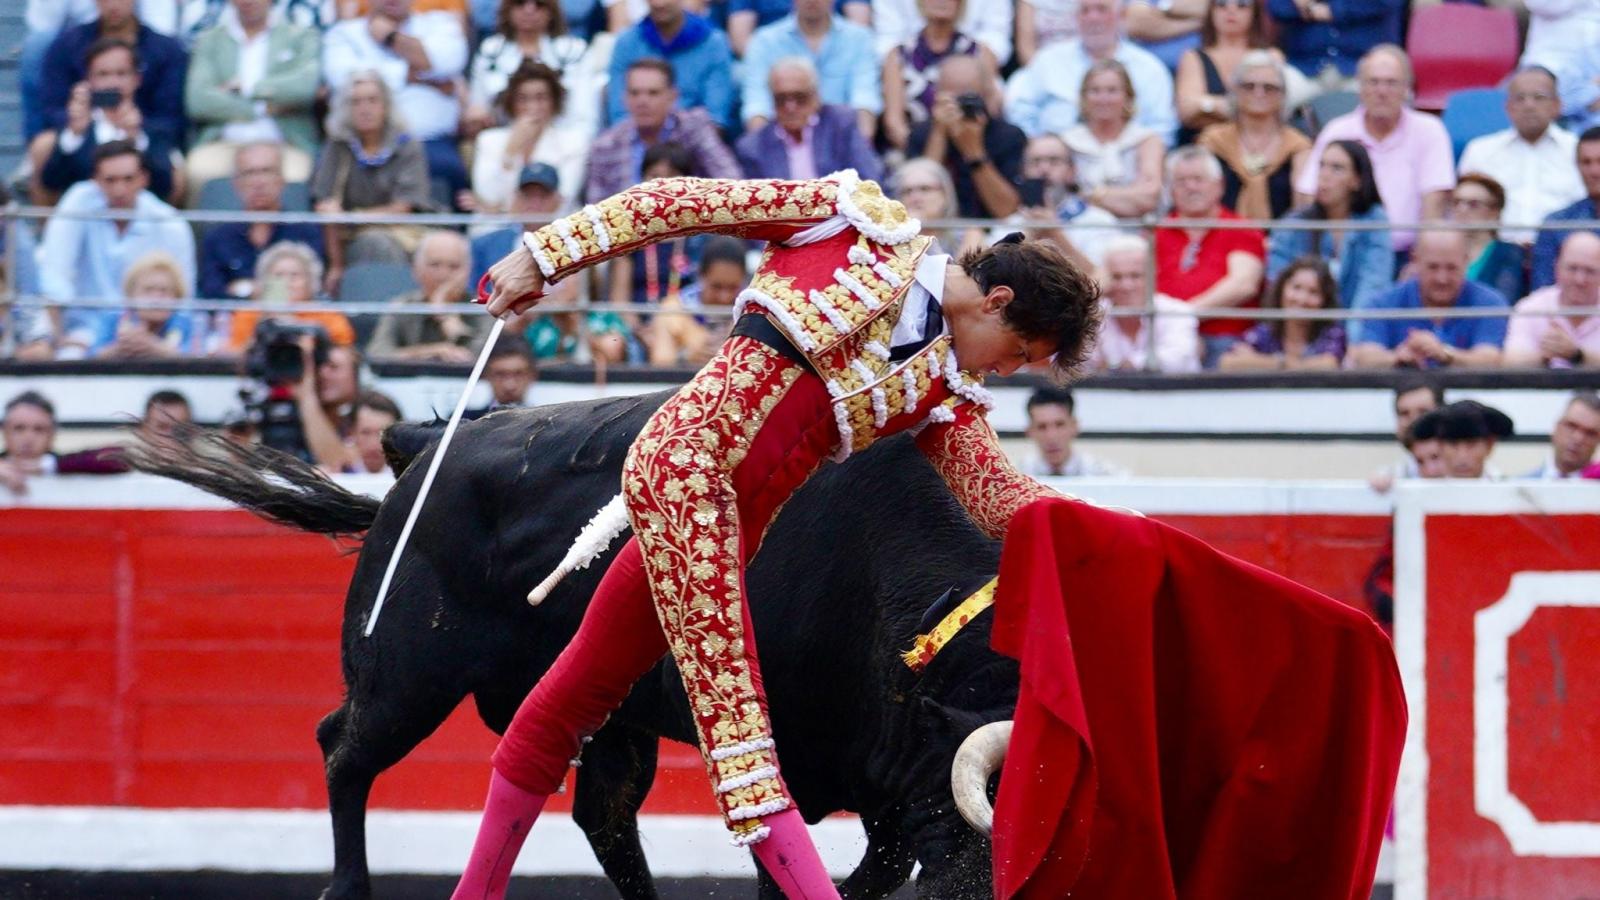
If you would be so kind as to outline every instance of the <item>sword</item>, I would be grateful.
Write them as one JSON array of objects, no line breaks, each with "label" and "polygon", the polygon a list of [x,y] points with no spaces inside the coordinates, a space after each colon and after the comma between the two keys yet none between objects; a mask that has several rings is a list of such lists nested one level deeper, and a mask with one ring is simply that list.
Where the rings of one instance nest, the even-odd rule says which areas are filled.
[{"label": "sword", "polygon": [[[492,350],[504,327],[505,321],[497,318],[488,336],[427,469],[417,496],[410,510],[379,586],[373,607],[364,630],[364,637],[372,636],[398,565],[447,450],[459,425],[472,392],[479,380]],[[478,285],[479,302],[487,302],[488,275],[484,274]]]}]

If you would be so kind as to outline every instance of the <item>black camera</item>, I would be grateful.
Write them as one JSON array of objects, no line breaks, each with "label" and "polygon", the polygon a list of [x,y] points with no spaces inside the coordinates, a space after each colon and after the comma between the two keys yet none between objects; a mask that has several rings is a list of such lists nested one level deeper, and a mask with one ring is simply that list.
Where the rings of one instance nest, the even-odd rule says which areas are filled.
[{"label": "black camera", "polygon": [[313,338],[312,364],[319,366],[328,360],[332,340],[321,325],[267,319],[259,323],[244,359],[245,375],[255,383],[239,391],[246,409],[246,420],[257,429],[263,445],[294,455],[307,462],[313,462],[305,437],[298,404],[291,389],[305,377],[305,359],[300,344],[301,338],[308,335]]},{"label": "black camera", "polygon": [[314,339],[313,357],[315,365],[319,366],[327,362],[331,340],[326,330],[319,324],[266,319],[260,322],[255,329],[253,341],[245,355],[245,374],[270,386],[284,386],[298,383],[304,376],[304,359],[299,340],[308,335]]},{"label": "black camera", "polygon": [[977,119],[987,114],[987,106],[982,96],[976,93],[966,93],[956,96],[956,103],[963,117],[967,119]]}]

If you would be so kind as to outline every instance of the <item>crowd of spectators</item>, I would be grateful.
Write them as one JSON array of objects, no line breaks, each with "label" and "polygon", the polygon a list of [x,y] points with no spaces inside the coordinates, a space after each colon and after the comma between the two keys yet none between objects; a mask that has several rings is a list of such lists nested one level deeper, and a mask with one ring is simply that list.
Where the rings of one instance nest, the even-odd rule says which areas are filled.
[{"label": "crowd of spectators", "polygon": [[[16,288],[57,306],[19,306],[0,317],[0,352],[23,360],[241,354],[260,315],[184,306],[219,299],[325,304],[354,298],[442,308],[436,313],[400,309],[359,330],[337,312],[302,315],[372,358],[464,363],[483,343],[482,321],[453,308],[520,229],[474,224],[443,232],[402,221],[409,213],[462,212],[546,219],[655,176],[810,178],[848,167],[885,183],[950,254],[1019,228],[1054,243],[1100,278],[1111,315],[1094,365],[1105,370],[1565,367],[1600,365],[1600,239],[1565,224],[1595,219],[1600,178],[1600,0],[1513,5],[1527,33],[1521,58],[1500,85],[1507,128],[1452,135],[1438,115],[1416,108],[1414,64],[1404,48],[1408,5],[1394,0],[1349,5],[1313,0],[726,0],[299,0],[28,0],[22,99],[27,158],[11,185],[55,213],[42,223],[11,222]],[[606,311],[542,313],[513,324],[535,358],[691,365],[722,327],[723,285],[698,291],[701,279],[740,271],[727,244],[690,238],[617,260],[552,303],[606,303]],[[241,209],[256,219],[193,224],[178,209]],[[317,221],[307,213],[398,216],[399,223]],[[1349,111],[1324,120],[1318,102],[1344,91]],[[1226,315],[1261,307],[1302,313],[1294,319]],[[993,220],[988,230],[938,224],[952,218]],[[374,298],[375,271],[402,280]]]}]

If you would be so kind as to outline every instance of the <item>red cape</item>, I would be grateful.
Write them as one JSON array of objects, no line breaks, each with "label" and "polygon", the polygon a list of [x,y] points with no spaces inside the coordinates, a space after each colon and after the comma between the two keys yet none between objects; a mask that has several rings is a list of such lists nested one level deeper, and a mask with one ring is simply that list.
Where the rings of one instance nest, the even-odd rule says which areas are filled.
[{"label": "red cape", "polygon": [[1369,898],[1406,728],[1405,704],[1390,642],[1366,614],[1264,570],[1236,560],[1167,525],[1075,502],[1045,500],[1027,506],[1013,519],[1003,551],[992,642],[997,651],[1021,660],[1022,679],[1012,738],[996,803],[993,859],[997,898],[1296,898]]}]

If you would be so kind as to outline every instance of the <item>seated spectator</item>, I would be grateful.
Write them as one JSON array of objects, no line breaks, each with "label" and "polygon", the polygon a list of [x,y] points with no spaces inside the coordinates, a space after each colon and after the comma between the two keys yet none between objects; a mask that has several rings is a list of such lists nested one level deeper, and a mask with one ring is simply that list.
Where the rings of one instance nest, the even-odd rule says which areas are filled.
[{"label": "seated spectator", "polygon": [[491,317],[462,310],[468,300],[467,274],[470,263],[470,248],[466,239],[457,232],[435,229],[425,234],[415,254],[413,273],[419,289],[392,299],[395,304],[426,304],[440,310],[432,315],[385,314],[380,320],[366,348],[373,360],[400,360],[472,363],[490,331]]},{"label": "seated spectator", "polygon": [[820,77],[819,91],[824,104],[847,106],[856,110],[861,133],[870,138],[875,132],[877,119],[884,107],[880,76],[880,55],[874,52],[872,31],[832,13],[833,0],[794,0],[794,14],[755,31],[743,62],[741,114],[747,131],[758,130],[774,116],[767,80],[770,69],[779,60],[795,57],[809,58]]},{"label": "seated spectator", "polygon": [[997,75],[998,65],[991,51],[958,29],[958,22],[967,3],[963,0],[918,0],[917,7],[923,20],[923,26],[912,39],[893,47],[884,59],[881,79],[884,99],[883,126],[885,140],[892,147],[904,151],[913,126],[929,120],[936,98],[941,62],[950,57],[965,56],[977,57],[982,63],[987,82],[992,82]]},{"label": "seated spectator", "polygon": [[1224,164],[1224,185],[1223,204],[1246,219],[1267,220],[1282,216],[1293,206],[1293,182],[1310,155],[1311,141],[1299,131],[1285,124],[1285,85],[1283,65],[1269,52],[1257,50],[1246,54],[1236,66],[1232,83],[1235,114],[1231,121],[1210,125],[1199,135],[1197,143],[1212,152]]},{"label": "seated spectator", "polygon": [[471,206],[482,212],[505,212],[515,191],[515,179],[522,169],[534,162],[550,164],[559,172],[561,198],[572,204],[581,192],[589,137],[561,120],[567,94],[556,71],[537,61],[528,59],[513,73],[507,87],[500,95],[498,104],[509,124],[485,129],[475,139]]},{"label": "seated spectator", "polygon": [[[1231,121],[1229,111],[1233,101],[1232,87],[1236,79],[1238,65],[1245,56],[1256,51],[1268,51],[1281,67],[1284,62],[1282,53],[1273,47],[1266,31],[1266,13],[1258,0],[1234,0],[1201,5],[1204,15],[1200,25],[1200,45],[1184,53],[1176,65],[1175,92],[1178,115],[1182,126],[1178,136],[1178,145],[1189,143],[1207,127]],[[1280,83],[1285,73],[1279,68]]]},{"label": "seated spectator", "polygon": [[145,115],[135,101],[142,78],[134,46],[126,42],[107,38],[93,43],[85,52],[85,79],[71,89],[66,102],[66,118],[61,128],[40,133],[29,148],[33,174],[30,190],[37,205],[51,205],[70,187],[89,178],[96,149],[110,142],[125,141],[135,145],[143,157],[152,192],[164,200],[173,200],[181,194],[182,180],[173,169],[176,147],[163,133],[145,128]]},{"label": "seated spectator", "polygon": [[710,178],[737,178],[742,176],[734,155],[718,134],[717,125],[703,108],[676,109],[679,100],[672,67],[662,60],[647,58],[631,63],[624,76],[627,117],[601,133],[595,140],[590,155],[585,197],[592,201],[608,197],[641,181],[643,151],[662,141],[671,140],[688,150],[695,163],[693,174]]},{"label": "seated spectator", "polygon": [[1027,66],[1042,49],[1077,37],[1076,0],[1018,0],[1015,10],[1015,61],[1019,67]]},{"label": "seated spectator", "polygon": [[[736,238],[717,236],[708,239],[701,252],[696,280],[674,297],[664,299],[643,334],[651,366],[689,365],[699,366],[707,363],[730,332],[733,322],[730,314],[738,295],[748,280],[743,243]],[[697,315],[694,311],[715,308],[724,315],[714,318]],[[672,314],[672,310],[681,310],[681,314]]]},{"label": "seated spectator", "polygon": [[[333,100],[328,131],[329,140],[318,160],[309,189],[317,212],[327,215],[367,213],[395,216],[432,211],[427,160],[422,146],[407,132],[385,81],[374,71],[351,76],[346,89]],[[347,266],[362,262],[404,263],[421,236],[417,228],[403,225],[328,225],[323,228],[327,270],[324,290],[334,296]]]},{"label": "seated spectator", "polygon": [[1170,70],[1175,71],[1185,55],[1199,48],[1202,40],[1200,31],[1208,15],[1210,4],[1199,0],[1126,0],[1123,11],[1123,24],[1126,35],[1133,43],[1149,51]]},{"label": "seated spectator", "polygon": [[[1166,220],[1170,225],[1156,230],[1156,291],[1186,302],[1193,309],[1256,307],[1264,269],[1265,246],[1262,233],[1253,229],[1214,230],[1202,227],[1183,227],[1182,219],[1236,219],[1240,218],[1221,204],[1223,184],[1221,165],[1207,149],[1190,146],[1171,152],[1166,167],[1173,207]],[[1215,367],[1222,354],[1239,341],[1252,324],[1248,319],[1203,319],[1199,326],[1203,347],[1202,364],[1207,369]]]},{"label": "seated spectator", "polygon": [[201,241],[199,287],[200,296],[211,299],[251,297],[255,292],[254,275],[258,256],[264,248],[283,241],[292,241],[316,248],[322,247],[324,240],[321,227],[310,223],[286,223],[275,221],[275,214],[282,211],[282,196],[285,185],[283,145],[275,143],[247,143],[237,146],[232,165],[234,190],[244,211],[262,214],[262,218],[253,222],[218,222],[209,227]]},{"label": "seated spectator", "polygon": [[1033,391],[1026,403],[1028,425],[1025,433],[1032,443],[1034,451],[1022,468],[1025,474],[1037,477],[1126,477],[1129,473],[1121,467],[1104,462],[1074,446],[1080,430],[1075,414],[1075,402],[1071,391],[1063,387],[1046,387]]},{"label": "seated spectator", "polygon": [[983,233],[978,229],[955,230],[934,223],[957,217],[955,189],[946,167],[933,160],[919,157],[905,161],[892,177],[888,192],[905,206],[908,213],[922,224],[921,234],[934,239],[935,243],[929,252],[942,252],[959,257],[965,250],[984,245]]},{"label": "seated spectator", "polygon": [[[1158,371],[1166,373],[1197,372],[1200,368],[1200,344],[1197,321],[1187,304],[1158,292],[1151,296],[1147,272],[1151,259],[1150,245],[1143,237],[1127,234],[1112,238],[1105,246],[1101,330],[1088,366],[1090,371]],[[1123,312],[1131,314],[1114,316],[1112,312]],[[1135,311],[1144,311],[1144,315],[1131,315]]]},{"label": "seated spectator", "polygon": [[[518,246],[523,232],[533,230],[554,219],[563,208],[558,176],[554,168],[542,162],[523,168],[510,212],[524,220],[523,227],[509,226],[478,237],[472,241],[472,275],[467,284],[476,285],[488,268]],[[577,312],[547,313],[536,307],[527,313],[509,320],[504,333],[522,336],[539,359],[574,356],[579,345]],[[628,326],[615,312],[591,312],[584,315],[588,343],[585,351],[596,359],[618,363],[626,358]],[[548,289],[543,306],[572,306],[578,302],[581,279],[567,279]]]},{"label": "seated spectator", "polygon": [[1397,0],[1388,0],[1367,4],[1336,4],[1328,0],[1268,0],[1267,8],[1276,26],[1277,41],[1289,62],[1324,91],[1353,90],[1351,82],[1366,54],[1382,44],[1394,45],[1400,41],[1407,5]]},{"label": "seated spectator", "polygon": [[[1469,259],[1468,278],[1490,287],[1506,299],[1520,297],[1526,293],[1526,254],[1521,246],[1497,239],[1495,228],[1463,231],[1467,239]],[[1497,181],[1481,173],[1469,173],[1460,177],[1452,193],[1449,220],[1466,225],[1498,225],[1506,202],[1506,191]]]},{"label": "seated spectator", "polygon": [[[1600,217],[1600,126],[1585,131],[1579,136],[1575,153],[1578,173],[1583,185],[1584,197],[1546,217],[1543,223],[1548,226],[1571,221],[1590,221]],[[1559,250],[1571,230],[1546,228],[1540,230],[1532,248],[1531,287],[1537,289],[1554,283],[1556,262]]]},{"label": "seated spectator", "polygon": [[[1503,475],[1487,463],[1499,439],[1511,438],[1514,429],[1511,419],[1499,410],[1471,400],[1459,400],[1425,414],[1412,425],[1412,435],[1415,442],[1438,441],[1444,478],[1503,480]],[[1425,464],[1419,458],[1419,467]]]},{"label": "seated spectator", "polygon": [[1600,442],[1600,396],[1591,390],[1578,391],[1572,396],[1552,432],[1550,453],[1539,467],[1526,474],[1524,478],[1540,480],[1563,480],[1580,478],[1585,468],[1590,466]]},{"label": "seated spectator", "polygon": [[975,57],[957,57],[946,60],[940,70],[932,118],[913,127],[907,146],[909,154],[940,161],[952,175],[960,216],[970,218],[1000,218],[1013,214],[1020,205],[1015,185],[1027,139],[1023,131],[1001,117],[995,83]]},{"label": "seated spectator", "polygon": [[1082,119],[1080,108],[1085,78],[1094,63],[1114,58],[1126,70],[1131,87],[1128,98],[1132,121],[1155,133],[1165,143],[1172,140],[1177,126],[1171,72],[1151,53],[1122,38],[1120,17],[1121,0],[1079,0],[1077,11],[1079,37],[1044,48],[1027,67],[1017,70],[1007,82],[1005,108],[1009,117],[1031,137],[1046,133],[1065,133]]},{"label": "seated spectator", "polygon": [[[464,72],[469,52],[460,17],[447,11],[413,12],[413,0],[373,0],[369,16],[338,22],[323,35],[322,64],[324,82],[335,95],[351,96],[364,76],[375,76],[386,86],[385,105],[391,98],[404,112],[410,136],[424,145],[427,176],[447,181],[452,195],[468,186],[468,178],[455,141],[461,113],[457,82]],[[330,126],[330,145],[336,141]],[[369,146],[368,154],[379,150]]]},{"label": "seated spectator", "polygon": [[1367,151],[1358,141],[1342,140],[1327,144],[1317,162],[1316,186],[1311,203],[1287,215],[1286,220],[1297,223],[1328,222],[1327,228],[1274,228],[1270,234],[1267,276],[1275,279],[1293,260],[1306,256],[1317,256],[1325,260],[1338,279],[1341,305],[1350,309],[1367,308],[1377,295],[1393,283],[1394,262],[1390,236],[1387,229],[1347,230],[1331,223],[1383,223],[1387,221]]},{"label": "seated spectator", "polygon": [[375,474],[389,471],[382,440],[385,430],[402,419],[398,405],[387,395],[375,390],[366,390],[359,394],[351,411],[348,432],[348,453],[350,460],[345,470],[358,473]]},{"label": "seated spectator", "polygon": [[267,142],[282,143],[283,169],[291,181],[304,182],[309,176],[317,146],[317,129],[311,112],[320,82],[320,31],[273,19],[270,0],[232,0],[221,14],[216,25],[201,33],[194,43],[185,92],[185,106],[192,124],[198,129],[186,165],[188,183],[194,195],[206,181],[232,175],[238,149],[245,144]]},{"label": "seated spectator", "polygon": [[1506,301],[1490,288],[1467,279],[1467,241],[1459,231],[1424,231],[1418,238],[1412,261],[1417,275],[1390,288],[1373,299],[1370,309],[1418,309],[1418,318],[1356,320],[1349,355],[1352,368],[1375,368],[1498,367],[1506,334],[1506,319],[1497,317],[1429,319],[1423,310],[1508,308]]},{"label": "seated spectator", "polygon": [[1080,107],[1083,121],[1070,127],[1061,135],[1071,151],[1079,188],[1087,201],[1121,217],[1136,218],[1156,211],[1162,193],[1161,166],[1164,149],[1161,137],[1132,119],[1136,99],[1126,69],[1114,59],[1095,62],[1081,81],[1082,97]]},{"label": "seated spectator", "polygon": [[858,128],[854,111],[845,106],[821,104],[816,72],[808,58],[792,58],[774,63],[768,79],[776,118],[758,130],[745,133],[734,147],[746,178],[809,179],[852,168],[864,179],[878,181],[883,177],[883,163]]},{"label": "seated spectator", "polygon": [[[103,359],[166,359],[198,355],[203,352],[204,328],[194,313],[167,305],[191,297],[177,260],[164,251],[151,251],[132,263],[125,272],[122,293],[132,306],[121,313],[107,310],[100,317],[100,330],[89,352],[92,357]],[[159,307],[142,306],[139,301],[152,301],[164,304]]]},{"label": "seated spectator", "polygon": [[[1395,436],[1405,450],[1403,457],[1395,463],[1380,470],[1369,477],[1369,484],[1378,494],[1387,493],[1398,479],[1423,477],[1442,477],[1442,471],[1424,473],[1419,465],[1425,455],[1429,460],[1438,461],[1438,448],[1417,448],[1412,431],[1412,424],[1423,415],[1445,404],[1443,389],[1420,373],[1400,382],[1394,389],[1393,409],[1395,416]],[[1424,455],[1423,450],[1432,451]]]},{"label": "seated spectator", "polygon": [[[1560,113],[1555,77],[1541,66],[1520,69],[1507,85],[1506,112],[1513,126],[1469,141],[1456,168],[1460,175],[1477,172],[1491,177],[1504,187],[1506,196],[1503,218],[1517,226],[1537,224],[1547,216],[1585,197],[1584,185],[1574,164],[1577,137],[1556,123]],[[1535,240],[1537,233],[1531,228],[1508,228],[1501,231],[1502,239],[1526,246]]]},{"label": "seated spectator", "polygon": [[[1512,367],[1565,369],[1600,367],[1600,238],[1588,232],[1573,232],[1563,244],[1557,265],[1557,277],[1554,285],[1536,290],[1516,303],[1505,340],[1505,366]],[[1557,309],[1584,309],[1592,311],[1587,315],[1538,316],[1529,314]]]},{"label": "seated spectator", "polygon": [[733,78],[733,59],[725,34],[701,16],[687,11],[685,0],[651,0],[648,16],[619,34],[610,58],[607,94],[608,125],[615,126],[627,115],[624,101],[625,75],[634,63],[647,58],[664,60],[671,66],[679,93],[678,102],[684,108],[703,108],[722,129],[733,130],[737,123],[734,117],[736,93]]},{"label": "seated spectator", "polygon": [[[1336,371],[1342,365],[1346,350],[1345,330],[1339,322],[1329,319],[1297,318],[1261,321],[1251,326],[1242,339],[1222,356],[1218,367],[1225,371],[1298,370]],[[1337,288],[1327,265],[1317,257],[1303,257],[1287,266],[1274,281],[1265,298],[1262,308],[1304,311],[1338,308]]]},{"label": "seated spectator", "polygon": [[[1439,119],[1408,107],[1414,80],[1409,59],[1400,47],[1384,43],[1363,56],[1360,67],[1360,104],[1354,112],[1332,119],[1319,132],[1308,164],[1296,179],[1295,188],[1303,205],[1316,190],[1317,167],[1322,151],[1334,140],[1355,140],[1362,144],[1371,156],[1377,185],[1390,221],[1404,225],[1442,218],[1455,180],[1451,139]],[[1409,250],[1417,235],[1409,228],[1391,230],[1392,248],[1401,253]]]},{"label": "seated spectator", "polygon": [[565,96],[563,107],[564,123],[590,137],[598,130],[601,120],[601,103],[606,75],[604,64],[583,38],[570,33],[560,0],[499,0],[493,33],[484,38],[473,58],[463,129],[468,136],[499,123],[500,96],[525,61],[538,61],[558,74]]},{"label": "seated spectator", "polygon": [[[135,4],[126,0],[92,0],[98,17],[83,24],[63,27],[45,53],[37,95],[43,128],[59,132],[67,126],[69,98],[88,77],[89,49],[98,42],[115,40],[133,48],[137,61],[138,80],[133,90],[133,104],[140,113],[142,131],[154,142],[171,149],[182,145],[186,125],[183,104],[183,93],[187,55],[181,43],[154,30],[135,16]],[[80,0],[72,5],[81,11],[83,4]]]},{"label": "seated spectator", "polygon": [[[66,306],[81,300],[122,301],[122,284],[128,263],[153,250],[165,250],[176,259],[186,285],[194,282],[195,254],[193,232],[174,209],[147,192],[148,178],[143,157],[129,141],[111,141],[96,148],[91,180],[74,185],[62,197],[55,214],[47,223],[38,253],[42,294]],[[67,309],[59,354],[60,358],[82,358],[94,343],[101,309],[83,307]],[[80,218],[81,214],[125,210],[127,218]]]},{"label": "seated spectator", "polygon": [[[253,299],[276,304],[311,304],[317,297],[317,291],[322,279],[322,263],[310,245],[282,240],[269,246],[257,258],[253,278]],[[257,326],[263,318],[283,318],[322,326],[335,346],[354,344],[355,330],[345,315],[335,312],[260,312],[252,309],[234,313],[228,325],[229,340],[219,355],[234,356],[243,354],[253,342]]]},{"label": "seated spectator", "polygon": [[[1113,227],[1116,221],[1111,213],[1084,200],[1078,193],[1079,185],[1070,149],[1058,135],[1042,135],[1029,140],[1024,151],[1022,169],[1023,185],[1038,183],[1041,189],[1037,198],[1023,197],[1023,206],[1009,222],[1010,226],[1025,226],[1030,238],[1048,240],[1056,244],[1076,263],[1088,271],[1101,267],[1105,243],[1117,234]],[[990,242],[1000,239],[1008,227],[990,236]]]},{"label": "seated spectator", "polygon": [[935,3],[931,4],[925,0],[871,0],[871,27],[876,36],[874,50],[879,59],[891,56],[895,48],[915,44],[935,18],[948,18],[959,31],[978,43],[998,67],[1008,62],[1012,54],[1013,18],[1013,3],[989,3],[978,0],[959,0],[953,13]]}]

